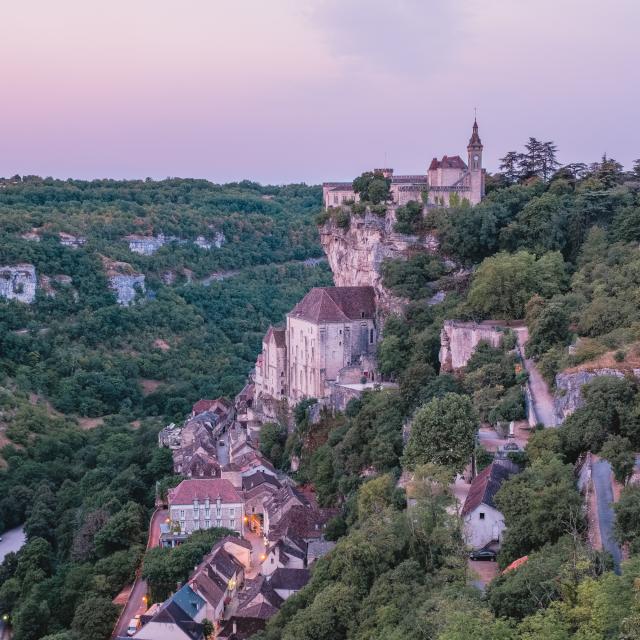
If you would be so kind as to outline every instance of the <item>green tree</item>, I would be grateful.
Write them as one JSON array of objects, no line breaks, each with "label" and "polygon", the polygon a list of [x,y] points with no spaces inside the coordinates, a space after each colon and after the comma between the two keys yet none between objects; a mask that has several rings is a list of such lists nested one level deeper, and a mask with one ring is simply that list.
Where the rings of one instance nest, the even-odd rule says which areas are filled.
[{"label": "green tree", "polygon": [[616,537],[621,544],[629,543],[632,551],[637,554],[640,550],[640,487],[636,485],[631,485],[624,488],[621,493],[619,501],[613,505],[616,514],[615,529],[615,533]]},{"label": "green tree", "polygon": [[458,394],[448,393],[442,398],[435,398],[416,411],[412,423],[411,432],[404,456],[404,463],[410,468],[414,468],[418,465],[429,463],[440,464],[449,468],[452,473],[459,473],[464,469],[474,448],[475,438],[479,419],[469,398]]},{"label": "green tree", "polygon": [[483,261],[475,275],[469,293],[468,300],[471,310],[483,317],[501,319],[515,319],[523,317],[526,303],[535,293],[548,297],[560,292],[566,281],[566,275],[564,263],[560,254],[549,254],[539,259],[524,250],[514,254],[500,253]]},{"label": "green tree", "polygon": [[631,442],[628,438],[621,436],[613,434],[608,436],[601,450],[602,457],[609,461],[613,470],[615,478],[620,483],[625,484],[633,472],[635,465],[636,459]]},{"label": "green tree", "polygon": [[118,615],[118,608],[107,598],[95,596],[90,596],[79,605],[75,613],[72,624],[72,629],[82,637],[93,638],[100,640],[109,638]]}]

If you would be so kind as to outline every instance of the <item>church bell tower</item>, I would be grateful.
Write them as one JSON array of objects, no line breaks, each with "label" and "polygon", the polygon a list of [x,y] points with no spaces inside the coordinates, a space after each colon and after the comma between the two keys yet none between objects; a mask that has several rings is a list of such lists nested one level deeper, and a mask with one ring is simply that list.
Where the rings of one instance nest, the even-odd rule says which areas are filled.
[{"label": "church bell tower", "polygon": [[474,118],[472,134],[467,147],[468,153],[468,167],[470,176],[471,198],[471,204],[478,204],[484,196],[484,171],[482,167],[482,156],[483,146],[478,133],[478,127],[477,120]]}]

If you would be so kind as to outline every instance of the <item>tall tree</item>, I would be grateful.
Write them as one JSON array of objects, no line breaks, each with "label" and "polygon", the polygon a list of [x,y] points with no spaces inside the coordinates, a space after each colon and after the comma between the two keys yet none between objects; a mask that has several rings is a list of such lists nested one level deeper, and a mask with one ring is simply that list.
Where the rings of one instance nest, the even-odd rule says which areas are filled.
[{"label": "tall tree", "polygon": [[520,154],[515,151],[509,151],[504,157],[500,159],[500,170],[508,182],[512,184],[518,181],[520,174]]},{"label": "tall tree", "polygon": [[474,448],[476,431],[478,426],[479,419],[469,397],[449,392],[443,398],[435,398],[419,409],[415,414],[408,443],[405,452],[404,460],[408,467],[413,468],[417,465],[432,463],[443,465],[455,473],[461,472],[466,465]]}]

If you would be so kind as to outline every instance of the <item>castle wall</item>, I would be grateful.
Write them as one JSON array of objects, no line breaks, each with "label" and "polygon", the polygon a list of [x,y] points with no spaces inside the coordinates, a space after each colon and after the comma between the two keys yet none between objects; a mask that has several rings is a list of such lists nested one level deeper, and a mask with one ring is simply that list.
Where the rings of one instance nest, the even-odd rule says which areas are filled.
[{"label": "castle wall", "polygon": [[495,347],[500,346],[504,333],[504,329],[491,323],[481,324],[470,322],[461,322],[453,320],[446,320],[443,325],[441,333],[441,345],[439,357],[442,372],[450,372],[465,367],[479,342],[484,341]]}]

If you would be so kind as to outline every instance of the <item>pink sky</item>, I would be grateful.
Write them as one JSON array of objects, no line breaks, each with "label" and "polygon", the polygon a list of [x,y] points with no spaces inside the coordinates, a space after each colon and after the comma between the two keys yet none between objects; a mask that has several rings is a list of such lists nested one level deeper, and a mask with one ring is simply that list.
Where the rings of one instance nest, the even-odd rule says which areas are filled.
[{"label": "pink sky", "polygon": [[0,19],[0,94],[4,128],[0,144],[0,175],[35,174],[63,177],[204,177],[218,182],[245,178],[276,183],[349,179],[366,169],[386,164],[405,174],[423,172],[433,155],[464,154],[476,105],[488,170],[497,170],[498,158],[530,137],[556,140],[562,162],[595,160],[605,152],[627,165],[640,156],[639,114],[640,4],[637,0],[535,0],[385,0],[22,0],[4,5]]}]

